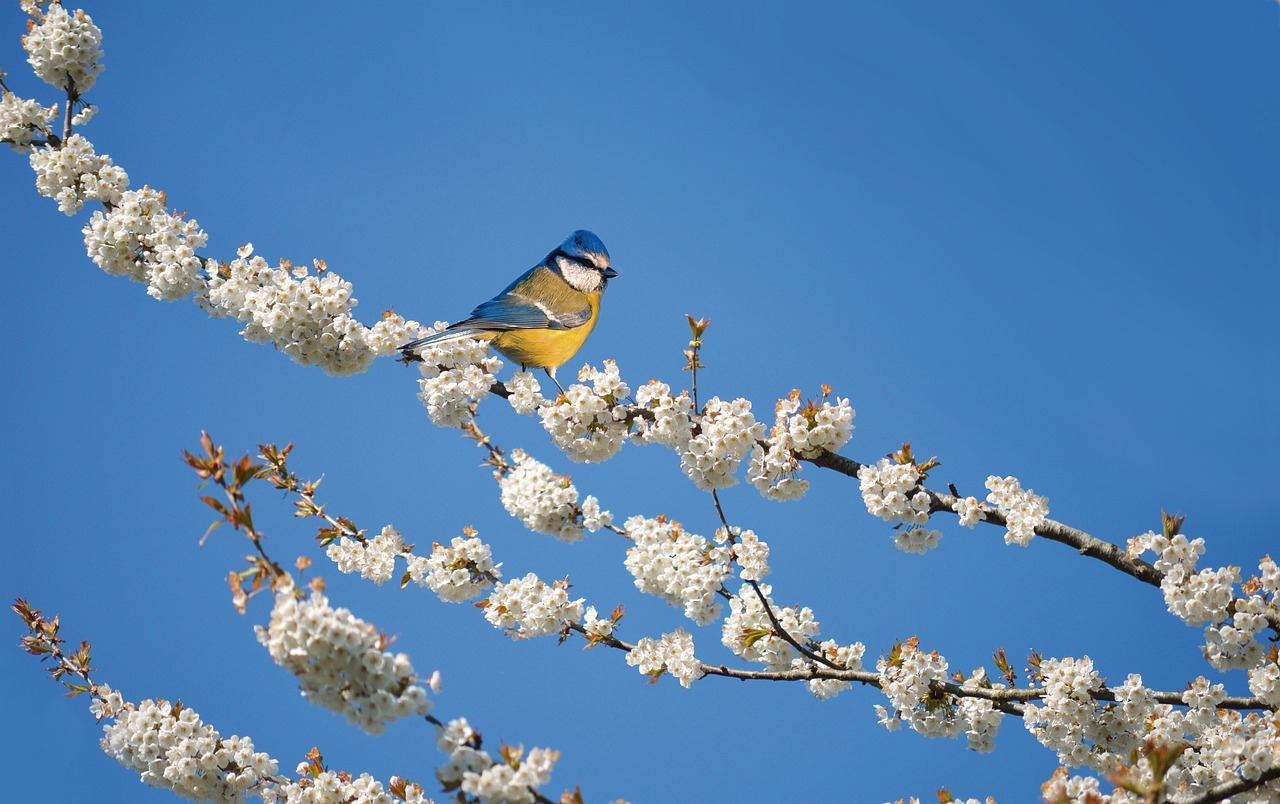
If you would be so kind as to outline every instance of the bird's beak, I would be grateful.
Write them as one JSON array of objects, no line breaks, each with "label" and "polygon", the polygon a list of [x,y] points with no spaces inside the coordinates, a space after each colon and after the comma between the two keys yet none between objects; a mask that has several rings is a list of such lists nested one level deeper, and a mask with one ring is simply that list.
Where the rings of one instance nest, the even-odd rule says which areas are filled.
[{"label": "bird's beak", "polygon": [[611,267],[606,267],[602,273],[605,278],[612,278],[617,276],[618,272]]}]

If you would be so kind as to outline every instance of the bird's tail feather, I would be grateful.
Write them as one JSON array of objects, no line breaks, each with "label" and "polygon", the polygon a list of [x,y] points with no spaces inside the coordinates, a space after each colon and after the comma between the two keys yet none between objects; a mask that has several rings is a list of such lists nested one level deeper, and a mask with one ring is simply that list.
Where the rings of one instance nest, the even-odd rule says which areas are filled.
[{"label": "bird's tail feather", "polygon": [[457,329],[448,329],[410,342],[398,347],[399,352],[407,354],[414,352],[422,347],[439,343],[445,343],[464,338],[482,336],[482,331],[470,328],[461,328]]}]

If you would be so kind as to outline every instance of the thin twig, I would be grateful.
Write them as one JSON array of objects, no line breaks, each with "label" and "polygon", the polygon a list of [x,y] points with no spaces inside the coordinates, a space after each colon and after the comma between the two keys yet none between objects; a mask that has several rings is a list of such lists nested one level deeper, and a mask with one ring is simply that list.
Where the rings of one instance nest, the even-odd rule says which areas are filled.
[{"label": "thin twig", "polygon": [[72,131],[73,106],[78,97],[74,83],[69,76],[66,89],[67,95],[64,107],[64,119],[62,139],[62,143],[66,143],[70,138]]},{"label": "thin twig", "polygon": [[[777,634],[782,639],[811,661],[818,662],[830,668],[841,669],[839,665],[800,644],[787,630],[781,623],[775,614],[768,598],[755,580],[746,581],[753,589]],[[723,510],[717,491],[713,489],[712,496],[715,508],[727,537],[732,541],[732,531]]]}]

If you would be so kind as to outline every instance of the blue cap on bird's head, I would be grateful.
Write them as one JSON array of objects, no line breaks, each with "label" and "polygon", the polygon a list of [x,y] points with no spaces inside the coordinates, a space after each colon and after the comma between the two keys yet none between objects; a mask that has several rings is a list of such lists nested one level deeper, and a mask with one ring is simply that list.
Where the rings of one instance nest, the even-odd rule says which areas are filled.
[{"label": "blue cap on bird's head", "polygon": [[567,255],[586,262],[595,263],[602,267],[609,265],[609,254],[601,240],[593,232],[586,230],[576,230],[562,244],[559,249]]}]

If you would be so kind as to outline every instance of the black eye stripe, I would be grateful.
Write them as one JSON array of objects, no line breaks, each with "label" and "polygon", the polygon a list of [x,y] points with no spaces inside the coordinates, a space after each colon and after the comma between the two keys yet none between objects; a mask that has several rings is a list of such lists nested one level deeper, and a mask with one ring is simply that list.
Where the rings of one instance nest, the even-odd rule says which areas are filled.
[{"label": "black eye stripe", "polygon": [[582,265],[593,270],[600,271],[604,271],[591,262],[569,254],[559,247],[548,255],[546,262],[550,263],[557,258],[562,258]]}]

